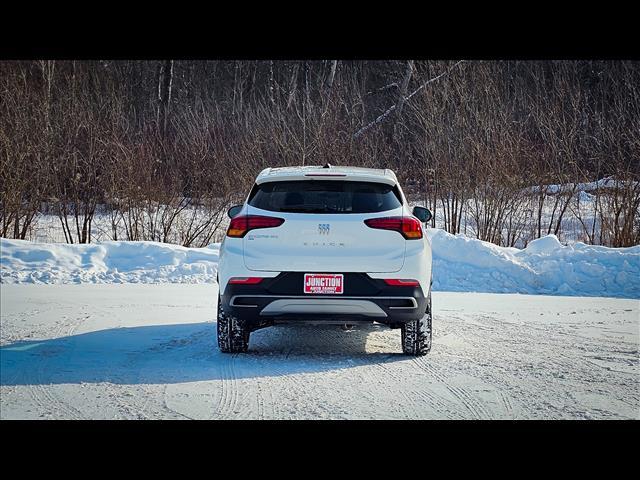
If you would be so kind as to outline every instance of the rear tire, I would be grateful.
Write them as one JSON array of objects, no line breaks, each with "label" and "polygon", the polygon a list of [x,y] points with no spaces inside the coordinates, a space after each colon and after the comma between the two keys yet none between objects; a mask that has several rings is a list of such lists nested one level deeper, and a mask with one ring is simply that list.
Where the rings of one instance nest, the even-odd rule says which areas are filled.
[{"label": "rear tire", "polygon": [[401,328],[402,349],[404,354],[414,356],[423,356],[430,352],[432,341],[432,323],[431,292],[429,292],[426,311],[424,316],[417,320],[405,323]]},{"label": "rear tire", "polygon": [[224,311],[220,296],[218,296],[217,327],[217,333],[218,345],[221,352],[226,353],[242,353],[247,352],[249,343],[250,331],[244,320],[228,314]]}]

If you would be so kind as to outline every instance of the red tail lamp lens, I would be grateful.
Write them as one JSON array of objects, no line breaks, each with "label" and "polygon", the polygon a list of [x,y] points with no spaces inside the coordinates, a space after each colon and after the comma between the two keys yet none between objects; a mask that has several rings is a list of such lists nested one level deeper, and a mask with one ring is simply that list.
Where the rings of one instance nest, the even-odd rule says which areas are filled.
[{"label": "red tail lamp lens", "polygon": [[260,283],[263,279],[262,277],[234,277],[229,280],[230,285],[231,284],[238,284],[251,285]]},{"label": "red tail lamp lens", "polygon": [[262,228],[270,228],[277,227],[283,224],[285,220],[281,218],[255,215],[244,215],[242,216],[234,217],[231,221],[226,235],[230,237],[240,238],[244,237],[250,230]]},{"label": "red tail lamp lens", "polygon": [[386,279],[384,280],[388,285],[393,286],[419,286],[419,282],[417,280],[409,279]]},{"label": "red tail lamp lens", "polygon": [[399,217],[383,217],[364,220],[365,224],[371,228],[397,231],[402,234],[404,238],[408,240],[423,238],[422,227],[420,221],[413,217],[406,216],[402,217],[398,216]]}]

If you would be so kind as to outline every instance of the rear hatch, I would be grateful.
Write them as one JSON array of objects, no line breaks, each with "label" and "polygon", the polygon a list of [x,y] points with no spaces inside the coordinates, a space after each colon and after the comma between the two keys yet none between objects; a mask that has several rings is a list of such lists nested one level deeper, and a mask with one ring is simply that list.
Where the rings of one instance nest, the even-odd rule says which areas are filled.
[{"label": "rear hatch", "polygon": [[398,189],[388,184],[369,182],[351,182],[343,180],[299,180],[270,182],[255,186],[250,195],[247,214],[284,218],[284,223],[278,227],[250,230],[243,239],[244,262],[247,268],[255,271],[344,272],[397,272],[403,267],[405,254],[405,239],[398,232],[368,228],[364,220],[377,217],[402,216],[403,210]]}]

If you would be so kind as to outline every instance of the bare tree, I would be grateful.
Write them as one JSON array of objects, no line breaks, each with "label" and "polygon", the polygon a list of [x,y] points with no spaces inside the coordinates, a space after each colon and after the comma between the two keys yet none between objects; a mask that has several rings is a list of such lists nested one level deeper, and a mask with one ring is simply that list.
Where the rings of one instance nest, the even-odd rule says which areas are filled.
[{"label": "bare tree", "polygon": [[173,60],[165,60],[159,70],[158,81],[158,122],[159,128],[163,136],[166,136],[167,124],[167,117],[171,98],[173,78]]},{"label": "bare tree", "polygon": [[41,213],[57,212],[67,242],[95,241],[96,221],[112,239],[153,240],[202,246],[224,234],[226,208],[246,194],[259,170],[268,166],[329,163],[394,169],[412,200],[422,202],[436,213],[431,225],[501,244],[522,246],[532,239],[554,232],[561,240],[577,236],[591,243],[621,246],[639,243],[640,217],[638,209],[640,106],[640,69],[637,62],[577,61],[314,61],[58,61],[0,62],[0,235],[33,239]]}]

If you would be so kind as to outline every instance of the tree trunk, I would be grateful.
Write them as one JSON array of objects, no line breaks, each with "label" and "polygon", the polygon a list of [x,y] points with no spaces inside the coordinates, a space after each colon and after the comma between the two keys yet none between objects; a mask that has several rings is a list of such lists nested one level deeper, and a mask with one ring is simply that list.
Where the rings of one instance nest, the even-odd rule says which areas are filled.
[{"label": "tree trunk", "polygon": [[331,64],[331,67],[329,76],[327,84],[327,88],[330,90],[332,88],[335,77],[336,70],[337,66],[337,60],[333,60]]},{"label": "tree trunk", "polygon": [[166,60],[160,71],[159,78],[158,101],[159,99],[158,121],[161,134],[163,138],[166,136],[167,123],[167,119],[171,95],[173,79],[173,60]]},{"label": "tree trunk", "polygon": [[271,61],[270,64],[268,90],[269,88],[269,97],[272,105],[275,105],[274,90],[274,76],[273,65],[273,61]]},{"label": "tree trunk", "polygon": [[414,69],[414,62],[410,59],[407,63],[404,76],[400,87],[398,99],[395,112],[396,118],[400,118],[403,108],[407,96],[409,83]]},{"label": "tree trunk", "polygon": [[399,90],[398,97],[394,114],[395,118],[393,125],[393,134],[392,132],[393,139],[397,138],[397,134],[399,123],[402,113],[403,107],[407,97],[409,83],[413,73],[414,67],[414,62],[410,59],[407,63],[404,76]]},{"label": "tree trunk", "polygon": [[292,76],[291,77],[289,91],[289,95],[287,103],[287,109],[290,107],[295,97],[296,90],[299,65],[300,64],[296,63],[293,68]]}]

